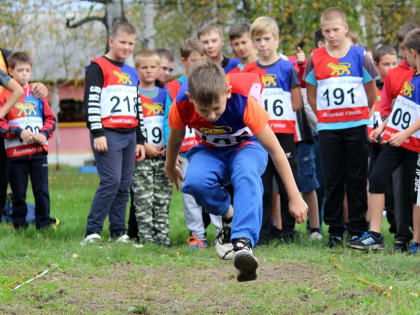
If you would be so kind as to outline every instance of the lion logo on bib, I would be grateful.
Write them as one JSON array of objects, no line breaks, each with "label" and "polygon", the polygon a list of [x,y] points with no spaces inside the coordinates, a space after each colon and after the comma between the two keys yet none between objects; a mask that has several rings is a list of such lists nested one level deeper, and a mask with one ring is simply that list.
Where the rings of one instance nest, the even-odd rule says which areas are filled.
[{"label": "lion logo on bib", "polygon": [[121,84],[125,84],[123,85],[129,84],[131,85],[132,83],[130,75],[126,73],[120,72],[116,70],[114,70],[113,73],[118,79],[118,83]]},{"label": "lion logo on bib", "polygon": [[264,87],[277,86],[277,84],[275,80],[276,79],[276,75],[274,74],[267,74],[262,76],[263,85]]},{"label": "lion logo on bib", "polygon": [[405,81],[402,89],[401,92],[402,95],[407,96],[411,98],[412,98],[412,93],[414,90],[414,85],[411,83],[407,81]]},{"label": "lion logo on bib", "polygon": [[332,63],[328,63],[327,66],[328,68],[332,69],[331,76],[336,75],[341,76],[339,75],[350,74],[350,70],[349,69],[351,66],[351,64],[347,62],[344,63],[340,63],[338,64]]},{"label": "lion logo on bib", "polygon": [[36,105],[36,103],[34,102],[26,101],[23,103],[17,103],[13,106],[19,110],[19,111],[17,115],[18,117],[22,116],[37,115],[37,113],[35,109]]},{"label": "lion logo on bib", "polygon": [[152,103],[154,104],[146,103],[142,103],[142,106],[148,111],[144,114],[148,116],[153,115],[165,114],[164,113],[163,104],[161,103]]},{"label": "lion logo on bib", "polygon": [[231,132],[232,130],[232,128],[228,126],[214,126],[214,128],[200,127],[199,130],[201,133],[211,135],[225,134]]}]

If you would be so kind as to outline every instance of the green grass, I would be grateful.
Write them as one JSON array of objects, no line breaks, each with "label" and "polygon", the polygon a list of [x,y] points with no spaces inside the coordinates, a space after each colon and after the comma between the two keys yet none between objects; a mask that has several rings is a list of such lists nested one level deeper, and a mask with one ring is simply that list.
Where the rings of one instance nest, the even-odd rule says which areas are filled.
[{"label": "green grass", "polygon": [[[214,249],[196,251],[187,249],[185,241],[188,236],[179,192],[174,193],[171,208],[171,240],[175,246],[168,249],[152,245],[137,249],[125,244],[81,247],[79,243],[83,236],[91,201],[99,180],[95,174],[78,174],[76,169],[66,168],[57,172],[51,169],[50,176],[51,215],[59,218],[63,223],[57,231],[38,231],[32,226],[25,231],[15,231],[4,224],[0,224],[0,313],[25,314],[64,313],[113,314],[117,313],[148,314],[178,313],[185,314],[243,313],[260,314],[302,314],[313,313],[342,314],[347,313],[366,314],[407,314],[420,313],[420,258],[390,253],[393,239],[384,226],[387,249],[382,253],[365,253],[344,248],[331,250],[323,248],[323,243],[310,243],[303,225],[297,227],[303,239],[291,245],[275,244],[255,249],[255,253],[260,262],[258,281],[246,283],[237,283],[232,262],[222,261],[216,257]],[[44,270],[57,263],[59,267],[14,291],[9,288]],[[106,241],[109,232],[107,223],[102,234]],[[214,239],[215,229],[210,227],[209,240]],[[330,257],[337,259],[340,269],[335,266]],[[376,291],[375,286],[383,288],[385,292]],[[28,200],[34,200],[29,191]]]}]

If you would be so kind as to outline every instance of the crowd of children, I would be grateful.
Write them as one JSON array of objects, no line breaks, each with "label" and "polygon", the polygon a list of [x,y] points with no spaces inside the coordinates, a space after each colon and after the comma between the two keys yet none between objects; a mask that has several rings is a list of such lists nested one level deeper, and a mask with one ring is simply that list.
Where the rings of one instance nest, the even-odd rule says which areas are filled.
[{"label": "crowd of children", "polygon": [[[255,246],[267,244],[276,238],[287,244],[293,242],[298,235],[294,226],[307,220],[311,241],[323,240],[320,228],[323,221],[328,225],[328,248],[344,245],[344,232],[348,234],[347,246],[354,249],[380,250],[385,248],[381,232],[382,214],[386,208],[391,232],[395,233],[394,251],[419,253],[420,241],[420,115],[420,83],[417,70],[420,66],[420,29],[414,24],[405,24],[397,34],[402,62],[397,66],[397,53],[391,46],[382,46],[375,51],[372,59],[366,48],[358,45],[357,33],[349,30],[345,14],[340,8],[328,8],[320,16],[320,29],[315,35],[316,48],[307,59],[299,46],[292,57],[278,54],[280,39],[278,26],[271,17],[258,17],[252,24],[238,23],[229,30],[230,45],[236,58],[228,58],[222,54],[224,39],[222,29],[216,24],[206,24],[197,31],[197,37],[186,39],[179,51],[186,74],[170,81],[174,65],[173,53],[166,50],[144,50],[135,55],[135,69],[124,62],[134,51],[136,37],[134,28],[126,21],[116,21],[108,41],[110,49],[104,56],[93,59],[86,69],[84,108],[100,182],[91,206],[82,245],[100,242],[104,221],[108,215],[110,223],[110,241],[134,244],[140,248],[146,241],[171,247],[169,235],[169,208],[173,186],[181,189],[186,224],[189,231],[188,247],[203,249],[210,246],[206,238],[206,227],[212,222],[218,231],[214,244],[218,257],[232,260],[238,271],[238,281],[248,281],[257,278],[258,261],[252,251]],[[0,84],[8,89],[0,94],[0,129],[8,159],[9,179],[12,191],[14,228],[25,228],[27,180],[30,174],[35,198],[36,228],[57,227],[59,220],[50,216],[47,159],[48,141],[55,128],[55,118],[47,102],[44,85],[29,84],[32,64],[26,53],[17,52],[10,55],[0,74]],[[132,198],[127,232],[125,217],[129,193]]]}]

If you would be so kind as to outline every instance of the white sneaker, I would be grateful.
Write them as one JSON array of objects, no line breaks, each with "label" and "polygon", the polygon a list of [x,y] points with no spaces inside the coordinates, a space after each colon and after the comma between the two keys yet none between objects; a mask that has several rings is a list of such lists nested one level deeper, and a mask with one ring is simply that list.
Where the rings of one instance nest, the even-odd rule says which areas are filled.
[{"label": "white sneaker", "polygon": [[257,276],[258,260],[254,255],[252,251],[250,241],[241,239],[236,242],[233,249],[234,253],[234,267],[238,270],[237,279],[240,282],[256,280]]},{"label": "white sneaker", "polygon": [[100,235],[97,233],[92,233],[94,234],[90,234],[85,237],[84,238],[80,243],[81,246],[85,246],[89,244],[94,244],[101,243],[102,240]]},{"label": "white sneaker", "polygon": [[126,234],[124,234],[116,238],[112,238],[111,235],[108,240],[109,242],[118,243],[123,243],[130,244],[134,242],[129,238],[130,237]]},{"label": "white sneaker", "polygon": [[231,233],[231,222],[229,223],[222,221],[222,227],[214,242],[216,253],[217,254],[219,258],[226,260],[231,260],[233,257],[233,245],[230,241]]},{"label": "white sneaker", "polygon": [[310,239],[313,241],[319,241],[323,239],[323,238],[322,234],[316,231],[312,232],[310,235]]}]

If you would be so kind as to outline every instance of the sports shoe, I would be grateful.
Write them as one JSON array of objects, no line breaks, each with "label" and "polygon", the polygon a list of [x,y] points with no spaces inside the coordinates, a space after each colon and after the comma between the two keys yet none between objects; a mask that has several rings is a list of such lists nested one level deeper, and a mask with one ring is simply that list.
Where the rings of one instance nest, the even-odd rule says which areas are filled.
[{"label": "sports shoe", "polygon": [[251,247],[250,241],[247,239],[241,239],[236,241],[233,247],[234,256],[233,256],[235,268],[238,270],[237,279],[240,282],[256,280],[257,276],[258,260],[253,254]]},{"label": "sports shoe", "polygon": [[97,244],[102,242],[101,236],[97,233],[93,233],[84,237],[84,238],[80,243],[81,246],[85,246],[89,244]]},{"label": "sports shoe", "polygon": [[361,237],[361,235],[359,234],[349,234],[348,237],[348,242],[352,242],[355,241]]},{"label": "sports shoe", "polygon": [[420,252],[420,243],[415,242],[411,242],[410,247],[408,251],[408,254],[411,255],[419,254]]},{"label": "sports shoe", "polygon": [[55,218],[51,220],[54,220],[54,223],[51,224],[51,226],[54,230],[58,230],[57,229],[60,224],[60,222],[58,218]]},{"label": "sports shoe", "polygon": [[382,235],[378,236],[376,236],[371,232],[365,232],[362,236],[358,238],[358,239],[348,243],[348,247],[356,249],[365,250],[383,250],[385,247]]},{"label": "sports shoe", "polygon": [[396,240],[396,241],[393,247],[393,252],[397,253],[401,253],[406,252],[409,250],[409,242],[408,242],[401,240]]},{"label": "sports shoe", "polygon": [[330,235],[329,240],[325,246],[329,248],[332,248],[338,246],[342,246],[343,242],[342,236],[334,235]]},{"label": "sports shoe", "polygon": [[317,231],[315,231],[311,233],[310,236],[311,241],[319,241],[323,239],[323,237],[321,233]]},{"label": "sports shoe", "polygon": [[193,232],[191,236],[187,238],[188,246],[188,248],[193,249],[204,249],[209,247],[207,241],[208,240],[203,237],[205,236],[198,236],[194,233]]},{"label": "sports shoe", "polygon": [[108,240],[110,242],[117,243],[121,243],[132,244],[133,242],[127,234],[121,234],[123,235],[112,237],[111,235]]},{"label": "sports shoe", "polygon": [[228,219],[229,220],[222,219],[222,227],[214,242],[217,255],[222,259],[227,260],[229,260],[233,258],[233,246],[231,242],[230,243],[231,234],[231,230],[232,218]]}]

